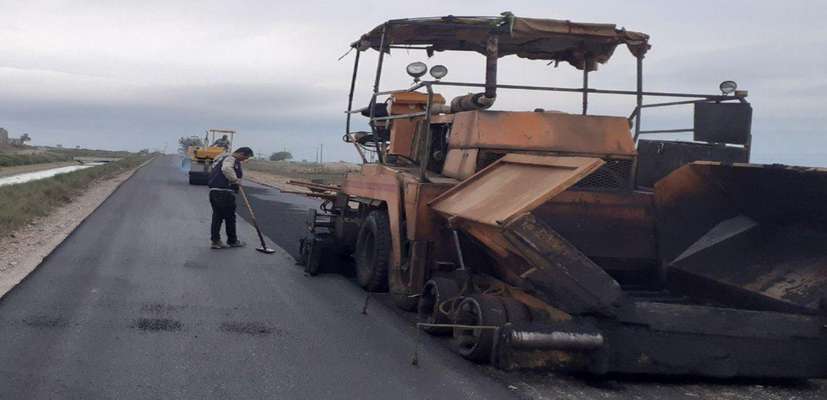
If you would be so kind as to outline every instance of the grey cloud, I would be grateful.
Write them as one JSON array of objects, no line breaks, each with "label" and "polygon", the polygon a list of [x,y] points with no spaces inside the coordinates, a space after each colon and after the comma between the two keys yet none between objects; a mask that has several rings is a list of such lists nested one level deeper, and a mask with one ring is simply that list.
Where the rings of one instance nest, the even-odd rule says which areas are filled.
[{"label": "grey cloud", "polygon": [[[645,88],[653,90],[677,90],[715,93],[719,80],[734,79],[750,92],[755,111],[754,135],[757,160],[827,164],[816,149],[827,148],[824,106],[827,95],[827,53],[823,52],[827,5],[820,2],[790,0],[781,3],[738,0],[678,2],[624,1],[557,2],[551,10],[545,0],[515,0],[504,7],[502,2],[425,0],[408,4],[374,0],[352,4],[310,0],[299,2],[240,0],[110,2],[97,0],[75,1],[0,2],[0,67],[18,68],[27,73],[0,75],[0,124],[16,133],[29,132],[37,143],[76,143],[87,146],[137,149],[158,146],[214,126],[237,128],[241,133],[239,140],[267,152],[286,146],[301,158],[313,158],[315,145],[324,144],[332,158],[356,159],[351,147],[340,143],[351,61],[334,61],[358,35],[387,19],[435,15],[495,15],[507,8],[518,15],[613,23],[652,34],[654,46],[646,61]],[[625,49],[618,49],[616,58],[592,78],[599,87],[631,89],[634,70]],[[503,76],[502,83],[543,84],[567,74],[561,70],[537,69],[527,75]],[[692,120],[684,109],[676,114],[647,114],[646,121],[651,128],[683,127]],[[595,111],[625,114],[631,110],[625,101],[595,99]],[[373,67],[372,56],[366,57],[357,104],[365,99]],[[383,86],[407,80],[396,66],[387,70]],[[453,77],[460,77],[463,63],[449,64]],[[516,100],[512,105],[524,109],[534,108]],[[577,86],[577,73],[570,82],[553,84]],[[503,95],[502,106],[510,103]]]}]

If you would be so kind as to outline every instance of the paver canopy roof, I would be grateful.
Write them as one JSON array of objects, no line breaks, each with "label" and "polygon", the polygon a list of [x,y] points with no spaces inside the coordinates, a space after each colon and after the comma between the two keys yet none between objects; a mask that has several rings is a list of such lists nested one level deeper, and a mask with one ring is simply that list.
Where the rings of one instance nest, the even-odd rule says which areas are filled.
[{"label": "paver canopy roof", "polygon": [[626,44],[633,55],[641,58],[650,47],[647,34],[620,29],[613,24],[578,23],[562,20],[525,18],[516,17],[507,12],[499,17],[456,17],[452,16],[390,20],[365,34],[351,46],[361,50],[371,49],[378,50],[382,44],[383,29],[387,32],[384,45],[398,45],[425,46],[429,52],[450,50],[461,51],[474,51],[484,54],[488,37],[492,32],[498,36],[498,56],[515,55],[525,58],[569,63],[579,69],[597,70],[597,64],[608,62],[618,44]]}]

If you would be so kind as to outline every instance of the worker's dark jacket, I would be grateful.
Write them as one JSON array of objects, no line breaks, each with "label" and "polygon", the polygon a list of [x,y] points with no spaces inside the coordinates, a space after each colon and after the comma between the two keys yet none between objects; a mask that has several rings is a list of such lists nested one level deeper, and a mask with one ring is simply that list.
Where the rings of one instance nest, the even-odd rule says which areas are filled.
[{"label": "worker's dark jacket", "polygon": [[237,178],[242,178],[243,174],[241,163],[230,155],[225,155],[215,161],[209,175],[208,184],[209,188],[224,189],[230,189],[230,181],[227,177],[224,172],[223,164],[227,161],[227,157],[231,157],[234,162],[232,168],[234,171]]}]

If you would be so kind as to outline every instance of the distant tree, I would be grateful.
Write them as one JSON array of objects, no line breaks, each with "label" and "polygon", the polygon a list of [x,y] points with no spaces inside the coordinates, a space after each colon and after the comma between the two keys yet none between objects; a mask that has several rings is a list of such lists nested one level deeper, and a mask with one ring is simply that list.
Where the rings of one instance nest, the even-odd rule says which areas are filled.
[{"label": "distant tree", "polygon": [[142,155],[145,155],[150,153],[150,150],[148,149],[141,149],[138,153]]},{"label": "distant tree", "polygon": [[292,154],[290,152],[286,151],[279,151],[281,152],[276,152],[271,154],[269,158],[270,161],[280,161],[289,160],[293,158]]},{"label": "distant tree", "polygon": [[31,141],[31,139],[28,133],[24,133],[20,138],[21,143],[24,144]]}]

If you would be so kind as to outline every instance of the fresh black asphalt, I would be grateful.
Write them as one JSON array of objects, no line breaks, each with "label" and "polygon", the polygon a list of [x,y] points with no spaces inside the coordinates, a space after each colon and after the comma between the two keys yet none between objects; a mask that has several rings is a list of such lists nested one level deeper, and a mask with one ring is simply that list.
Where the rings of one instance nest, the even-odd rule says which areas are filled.
[{"label": "fresh black asphalt", "polygon": [[[246,249],[209,250],[208,241],[210,211],[205,187],[188,185],[176,158],[166,155],[141,169],[94,212],[38,269],[0,301],[0,399],[208,399],[212,398],[335,399],[476,399],[512,397],[512,392],[482,369],[459,358],[423,335],[419,368],[409,365],[416,337],[412,324],[381,303],[360,314],[365,294],[346,278],[334,274],[307,278],[283,250],[269,256],[253,250],[256,238],[251,226],[239,218],[239,235],[251,245]],[[293,254],[307,208],[316,204],[309,200],[279,201],[277,191],[251,188],[251,196],[262,209],[258,213],[269,237]]]}]

